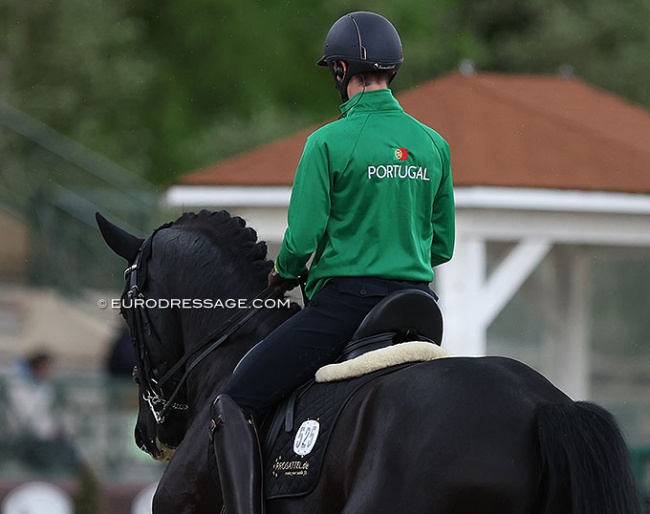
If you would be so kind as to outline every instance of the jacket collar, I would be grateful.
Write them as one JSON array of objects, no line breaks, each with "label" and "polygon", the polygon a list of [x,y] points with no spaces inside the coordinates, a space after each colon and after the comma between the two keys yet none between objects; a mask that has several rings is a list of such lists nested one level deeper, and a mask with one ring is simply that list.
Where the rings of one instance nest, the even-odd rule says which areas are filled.
[{"label": "jacket collar", "polygon": [[340,109],[343,115],[347,117],[357,113],[373,111],[403,110],[398,102],[393,95],[391,89],[379,89],[381,90],[365,91],[359,92],[352,98],[340,105]]}]

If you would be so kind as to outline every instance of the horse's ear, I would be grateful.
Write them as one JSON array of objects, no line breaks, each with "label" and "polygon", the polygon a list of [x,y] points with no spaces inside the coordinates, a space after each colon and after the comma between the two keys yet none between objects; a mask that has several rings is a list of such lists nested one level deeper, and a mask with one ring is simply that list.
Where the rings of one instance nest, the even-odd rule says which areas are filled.
[{"label": "horse's ear", "polygon": [[117,226],[111,223],[98,212],[95,216],[97,224],[99,228],[103,238],[109,247],[118,255],[122,257],[131,263],[135,260],[138,251],[144,240],[129,233]]}]

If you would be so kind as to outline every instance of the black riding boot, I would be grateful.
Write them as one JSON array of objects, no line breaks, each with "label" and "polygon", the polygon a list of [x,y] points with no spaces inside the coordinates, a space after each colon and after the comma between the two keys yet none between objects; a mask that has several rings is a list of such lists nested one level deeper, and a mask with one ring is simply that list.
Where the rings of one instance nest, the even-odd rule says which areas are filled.
[{"label": "black riding boot", "polygon": [[213,432],[213,442],[221,485],[225,510],[226,514],[264,514],[265,510],[264,506],[261,452],[256,429],[253,423],[230,396],[223,394],[217,397],[212,406]]}]

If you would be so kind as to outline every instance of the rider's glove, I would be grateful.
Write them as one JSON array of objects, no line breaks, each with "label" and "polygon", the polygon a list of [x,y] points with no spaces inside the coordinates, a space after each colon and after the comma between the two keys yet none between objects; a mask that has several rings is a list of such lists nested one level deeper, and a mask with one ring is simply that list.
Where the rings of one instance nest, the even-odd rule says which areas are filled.
[{"label": "rider's glove", "polygon": [[290,279],[282,277],[274,266],[268,276],[268,285],[272,287],[281,292],[285,292],[290,290],[298,286],[299,282],[297,279]]}]

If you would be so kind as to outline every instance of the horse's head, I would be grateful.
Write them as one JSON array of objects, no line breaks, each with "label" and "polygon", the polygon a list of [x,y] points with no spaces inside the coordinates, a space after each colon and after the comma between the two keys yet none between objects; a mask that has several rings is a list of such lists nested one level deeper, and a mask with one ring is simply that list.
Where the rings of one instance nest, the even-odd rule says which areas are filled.
[{"label": "horse's head", "polygon": [[[139,238],[112,224],[98,214],[97,221],[105,241],[112,250],[127,261],[124,288],[121,299],[121,312],[129,327],[136,351],[137,367],[134,371],[134,378],[139,387],[140,405],[135,435],[138,446],[156,459],[167,460],[182,440],[196,405],[187,406],[188,388],[192,388],[192,397],[202,396],[203,403],[227,377],[247,349],[246,345],[227,345],[231,350],[224,350],[218,361],[202,362],[204,345],[214,338],[224,341],[232,339],[226,329],[224,337],[220,327],[240,326],[238,315],[245,314],[246,309],[222,308],[183,308],[178,302],[232,298],[252,298],[266,286],[266,277],[272,265],[266,258],[266,245],[257,241],[257,236],[241,219],[232,217],[224,211],[217,213],[204,211],[199,214],[186,214],[174,222],[162,226],[146,239]],[[235,337],[244,338],[246,331],[239,330]],[[201,370],[193,376],[189,373],[196,368]]]},{"label": "horse's head", "polygon": [[[176,333],[172,326],[165,326],[164,318],[157,315],[156,309],[148,309],[144,292],[152,295],[152,288],[146,282],[147,264],[152,248],[152,237],[145,240],[134,236],[97,214],[96,219],[104,240],[115,253],[125,259],[128,264],[124,275],[125,281],[120,311],[127,323],[136,351],[137,366],[133,371],[133,378],[139,388],[139,411],[135,429],[135,438],[137,446],[157,460],[168,460],[182,440],[187,426],[187,407],[183,402],[184,392],[179,390],[165,412],[160,412],[165,406],[165,395],[171,394],[171,380],[164,390],[158,385],[165,372],[179,356],[179,350],[170,349],[170,344],[162,344],[159,334],[166,333],[165,340],[169,340],[168,335]],[[149,298],[160,297],[159,292]]]}]

